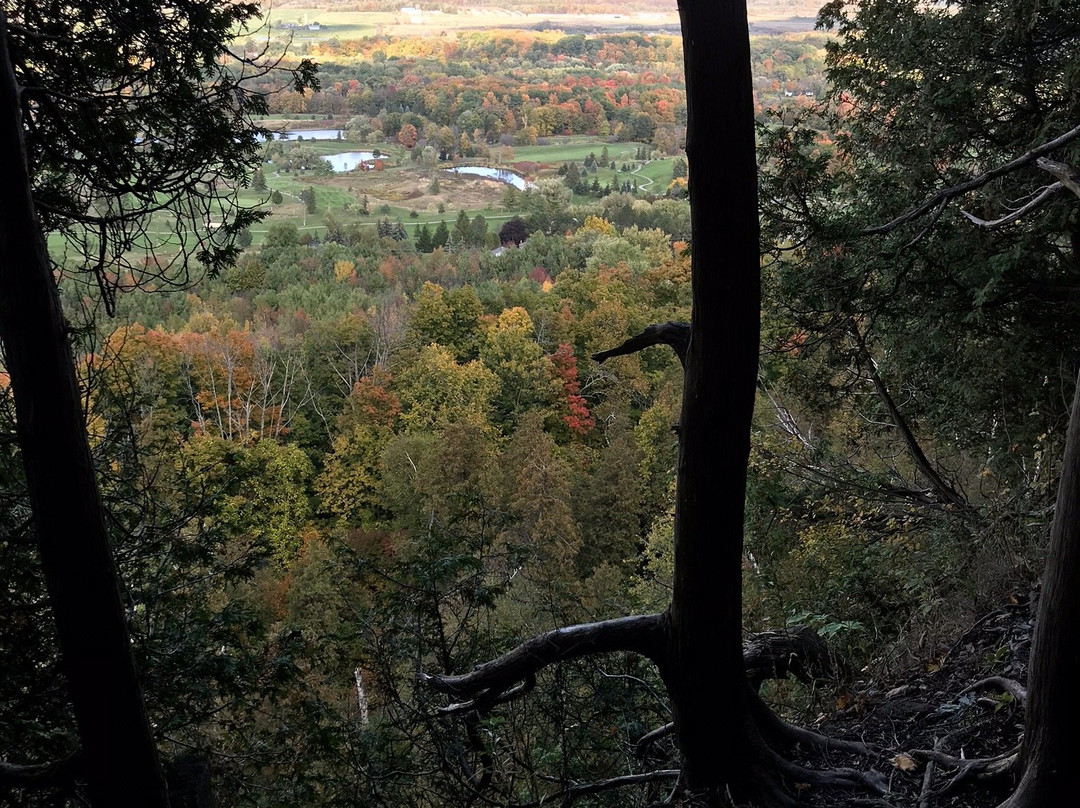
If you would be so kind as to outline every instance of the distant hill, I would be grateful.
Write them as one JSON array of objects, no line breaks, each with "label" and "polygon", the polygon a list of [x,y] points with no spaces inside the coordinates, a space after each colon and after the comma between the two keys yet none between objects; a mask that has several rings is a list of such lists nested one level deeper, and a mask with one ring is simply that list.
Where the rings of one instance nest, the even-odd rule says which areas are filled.
[{"label": "distant hill", "polygon": [[[649,12],[661,14],[675,14],[676,6],[674,0],[564,0],[445,0],[423,3],[400,0],[290,0],[279,0],[274,5],[279,14],[283,9],[301,9],[333,11],[374,12],[394,12],[407,7],[450,12],[468,9],[488,8],[536,14],[620,14],[628,12]],[[748,0],[748,14],[751,21],[772,20],[783,20],[794,17],[815,17],[824,0]]]}]

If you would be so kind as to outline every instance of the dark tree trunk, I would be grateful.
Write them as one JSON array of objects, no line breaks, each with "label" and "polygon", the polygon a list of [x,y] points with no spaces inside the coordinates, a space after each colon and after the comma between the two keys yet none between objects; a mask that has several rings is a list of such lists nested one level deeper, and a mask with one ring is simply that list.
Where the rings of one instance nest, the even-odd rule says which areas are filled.
[{"label": "dark tree trunk", "polygon": [[1080,621],[1080,382],[1079,378],[1073,400],[1050,541],[1030,658],[1022,758],[1024,772],[1017,791],[1005,804],[1011,808],[1032,808],[1057,804],[1080,795],[1080,768],[1075,763],[1071,745],[1075,740],[1077,718],[1080,714],[1080,645],[1077,641],[1076,627]]},{"label": "dark tree trunk", "polygon": [[757,375],[760,317],[760,268],[755,138],[746,5],[742,0],[680,0],[688,106],[689,187],[691,204],[693,313],[685,370],[675,522],[675,577],[672,603],[668,611],[671,650],[662,671],[671,697],[687,787],[705,804],[721,804],[727,792],[739,800],[758,797],[751,782],[769,755],[758,736],[750,710],[750,692],[743,666],[741,582],[745,488]]},{"label": "dark tree trunk", "polygon": [[135,669],[98,487],[89,449],[70,348],[42,233],[34,211],[24,148],[18,90],[10,59],[5,18],[0,12],[0,152],[6,165],[0,188],[0,332],[16,408],[17,428],[40,552],[82,748],[82,772],[93,806],[167,806],[164,780],[151,734]]},{"label": "dark tree trunk", "polygon": [[[819,773],[792,764],[773,750],[800,744],[808,748],[869,754],[862,744],[830,741],[809,731],[791,727],[772,714],[751,688],[744,669],[742,637],[742,576],[744,508],[752,419],[756,393],[760,322],[760,272],[756,158],[748,29],[745,0],[680,0],[688,105],[688,142],[692,235],[692,319],[689,328],[679,323],[654,324],[616,348],[593,356],[598,361],[661,343],[673,346],[685,369],[674,532],[675,566],[672,603],[663,615],[607,621],[537,638],[461,677],[420,675],[422,680],[445,692],[484,699],[489,703],[516,696],[509,687],[544,666],[587,653],[626,650],[644,654],[656,661],[671,699],[685,785],[683,804],[713,808],[732,804],[788,808],[798,802],[785,789],[785,781],[886,792],[884,781],[875,774],[843,769]],[[573,634],[587,630],[591,646],[579,649]],[[644,736],[644,747],[670,730],[666,726]],[[474,708],[476,700],[446,709]]]}]

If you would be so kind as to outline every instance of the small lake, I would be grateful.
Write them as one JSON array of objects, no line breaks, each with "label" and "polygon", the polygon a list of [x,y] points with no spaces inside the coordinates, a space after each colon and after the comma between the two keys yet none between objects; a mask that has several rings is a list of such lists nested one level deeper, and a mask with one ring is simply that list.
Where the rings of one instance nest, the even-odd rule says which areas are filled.
[{"label": "small lake", "polygon": [[511,170],[477,166],[457,166],[457,167],[445,170],[453,173],[473,175],[506,183],[512,185],[520,190],[525,190],[529,184],[524,178]]},{"label": "small lake", "polygon": [[324,159],[331,163],[334,172],[345,172],[353,170],[359,167],[360,163],[365,162],[372,162],[375,158],[373,151],[350,151],[340,153],[323,155]]},{"label": "small lake", "polygon": [[340,129],[311,129],[307,130],[289,130],[276,134],[276,139],[293,141],[302,140],[336,140],[344,138],[344,132]]}]

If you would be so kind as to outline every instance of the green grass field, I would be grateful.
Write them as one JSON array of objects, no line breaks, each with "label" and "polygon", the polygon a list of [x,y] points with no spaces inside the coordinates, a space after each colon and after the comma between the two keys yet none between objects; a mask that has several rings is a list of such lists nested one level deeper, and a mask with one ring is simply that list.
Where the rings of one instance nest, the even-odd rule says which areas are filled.
[{"label": "green grass field", "polygon": [[581,163],[591,152],[599,158],[603,149],[607,147],[609,159],[619,163],[632,160],[635,154],[643,144],[635,142],[611,143],[586,136],[552,137],[547,145],[514,147],[514,161],[518,162],[522,161],[555,164],[572,161]]},{"label": "green grass field", "polygon": [[[520,211],[504,207],[506,185],[493,181],[460,185],[448,175],[443,178],[438,195],[430,192],[430,176],[449,166],[421,167],[409,160],[401,147],[381,145],[389,154],[385,171],[353,172],[342,174],[317,174],[313,172],[278,172],[270,164],[262,167],[268,188],[265,194],[242,188],[237,198],[242,206],[267,208],[271,214],[252,228],[253,246],[260,246],[272,223],[291,222],[303,232],[315,234],[325,232],[327,215],[340,224],[375,228],[380,220],[402,221],[412,239],[420,226],[427,224],[432,230],[443,220],[451,228],[462,209],[470,219],[482,214],[492,232]],[[636,182],[640,193],[662,195],[670,182],[673,158],[667,157],[640,163],[634,159],[642,143],[610,143],[587,137],[554,138],[548,145],[514,148],[514,162],[532,162],[547,166],[539,176],[557,178],[557,167],[572,160],[580,166],[591,152],[599,158],[605,145],[618,170],[602,167],[585,178],[589,186],[595,178],[602,187],[614,180]],[[150,240],[139,244],[163,255],[170,252],[172,219],[159,213],[147,228]],[[343,141],[308,141],[304,143],[324,155],[347,151],[371,151],[372,145]],[[309,214],[300,199],[301,192],[310,187],[315,191],[316,211]],[[62,237],[54,234],[48,242],[52,254],[62,261],[64,246]],[[278,206],[270,203],[270,192],[280,191],[284,199]],[[574,203],[586,203],[595,200],[587,196],[575,196]],[[363,196],[368,196],[368,215],[361,214]],[[623,163],[633,170],[622,171]]]}]

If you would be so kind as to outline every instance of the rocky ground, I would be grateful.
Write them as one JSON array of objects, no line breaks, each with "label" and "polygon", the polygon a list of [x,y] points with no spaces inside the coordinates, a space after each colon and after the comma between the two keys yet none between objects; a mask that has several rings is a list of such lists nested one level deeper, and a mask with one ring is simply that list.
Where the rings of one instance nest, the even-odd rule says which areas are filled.
[{"label": "rocky ground", "polygon": [[[875,805],[908,806],[915,808],[991,808],[1008,796],[1014,785],[1010,772],[989,780],[977,777],[961,761],[1000,756],[1014,750],[1022,736],[1023,706],[997,682],[985,682],[990,676],[1025,683],[1034,612],[1032,603],[1025,601],[1007,605],[982,617],[937,658],[897,681],[868,683],[854,689],[850,702],[818,722],[817,730],[831,737],[859,740],[882,750],[876,760],[840,755],[826,762],[812,756],[799,761],[816,770],[833,766],[875,770],[883,776],[890,789],[885,797],[820,788],[799,789],[806,805],[838,807]],[[926,752],[935,749],[950,760],[930,761]]]}]

